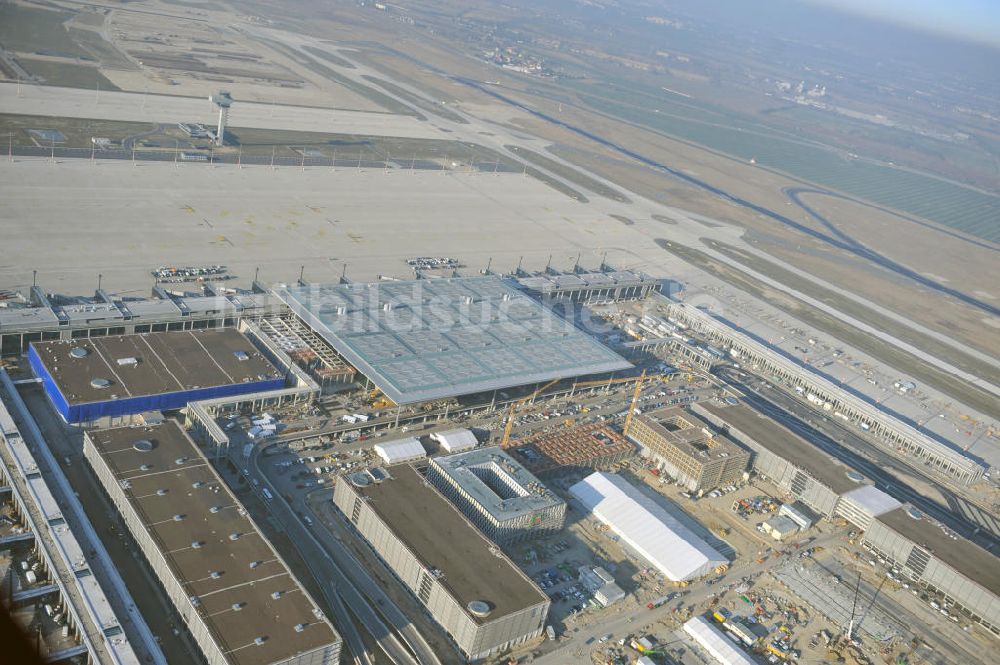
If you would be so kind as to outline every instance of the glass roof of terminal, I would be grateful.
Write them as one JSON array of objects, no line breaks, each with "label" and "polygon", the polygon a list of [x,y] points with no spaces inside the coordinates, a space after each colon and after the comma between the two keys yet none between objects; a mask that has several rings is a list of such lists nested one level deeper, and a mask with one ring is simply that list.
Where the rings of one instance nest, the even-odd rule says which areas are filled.
[{"label": "glass roof of terminal", "polygon": [[353,365],[372,380],[392,400],[400,405],[568,377],[629,369],[629,362],[498,277],[476,277],[426,280],[388,281],[366,284],[313,284],[275,289],[279,297]]}]

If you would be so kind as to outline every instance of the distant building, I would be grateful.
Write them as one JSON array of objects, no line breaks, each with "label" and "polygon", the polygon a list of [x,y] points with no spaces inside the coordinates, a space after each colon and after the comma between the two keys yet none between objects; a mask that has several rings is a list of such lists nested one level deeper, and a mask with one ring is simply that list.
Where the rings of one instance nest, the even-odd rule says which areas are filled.
[{"label": "distant building", "polygon": [[335,487],[334,504],[367,541],[402,583],[427,609],[431,616],[452,638],[468,660],[475,661],[491,657],[517,645],[542,636],[550,603],[548,597],[514,564],[411,466],[403,465],[394,468],[390,476],[376,483],[369,474],[354,474],[341,478]]},{"label": "distant building", "polygon": [[556,532],[563,528],[567,504],[548,489],[519,463],[498,447],[487,447],[448,456],[433,458],[428,469],[428,480],[456,505],[471,521],[496,543],[503,545]]},{"label": "distant building", "polygon": [[750,453],[722,435],[716,434],[703,419],[696,414],[678,407],[672,407],[643,414],[633,419],[629,436],[643,447],[645,452],[668,474],[691,491],[705,491],[740,482],[751,458]]}]

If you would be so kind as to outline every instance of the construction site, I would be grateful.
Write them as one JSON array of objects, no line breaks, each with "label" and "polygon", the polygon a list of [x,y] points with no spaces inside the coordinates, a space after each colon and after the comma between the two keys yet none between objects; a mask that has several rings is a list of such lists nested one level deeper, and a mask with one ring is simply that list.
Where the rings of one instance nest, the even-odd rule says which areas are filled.
[{"label": "construction site", "polygon": [[[420,635],[444,658],[504,662],[512,656],[558,665],[566,660],[660,665],[789,661],[809,657],[874,664],[889,654],[926,657],[937,644],[932,631],[960,631],[967,639],[988,640],[996,620],[994,580],[945,555],[921,570],[905,546],[927,552],[918,534],[937,523],[892,520],[914,498],[877,485],[846,462],[826,463],[813,442],[760,415],[717,371],[732,371],[728,352],[680,325],[635,318],[644,334],[590,333],[569,323],[593,305],[661,306],[663,296],[641,290],[596,291],[600,273],[585,273],[578,281],[546,277],[560,287],[561,313],[554,312],[531,274],[295,285],[224,292],[207,283],[203,294],[175,295],[159,288],[150,300],[117,301],[107,296],[82,326],[66,331],[59,322],[82,306],[38,291],[20,318],[0,317],[13,371],[39,378],[49,413],[35,401],[31,417],[82,428],[92,443],[107,433],[180,426],[260,525],[297,578],[338,580],[314,597],[353,654],[378,607],[420,614]],[[470,562],[496,560],[518,591],[509,602],[473,578]],[[421,646],[402,624],[385,627],[380,652],[422,663]],[[315,538],[332,563],[299,563],[297,551]],[[338,598],[372,615],[360,625],[339,604]],[[454,547],[439,549],[436,528],[447,522]],[[992,561],[992,555],[963,539],[973,561]],[[935,572],[950,566],[954,579],[971,579],[975,593]],[[283,532],[271,532],[267,515],[286,515]],[[376,592],[387,575],[404,584]],[[964,539],[963,523],[954,520],[954,537]],[[412,515],[390,507],[425,507]],[[114,386],[91,385],[106,374]],[[116,399],[94,401],[113,388]],[[944,657],[941,664],[976,662]],[[412,564],[426,572],[410,579]]]}]

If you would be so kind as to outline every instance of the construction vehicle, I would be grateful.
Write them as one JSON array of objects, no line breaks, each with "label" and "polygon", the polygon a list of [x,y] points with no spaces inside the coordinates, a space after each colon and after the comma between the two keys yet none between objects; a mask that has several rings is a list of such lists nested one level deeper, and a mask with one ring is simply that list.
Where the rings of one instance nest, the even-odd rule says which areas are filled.
[{"label": "construction vehicle", "polygon": [[369,392],[368,396],[371,408],[378,410],[395,406],[397,405],[393,402],[384,395],[380,389],[376,388]]}]

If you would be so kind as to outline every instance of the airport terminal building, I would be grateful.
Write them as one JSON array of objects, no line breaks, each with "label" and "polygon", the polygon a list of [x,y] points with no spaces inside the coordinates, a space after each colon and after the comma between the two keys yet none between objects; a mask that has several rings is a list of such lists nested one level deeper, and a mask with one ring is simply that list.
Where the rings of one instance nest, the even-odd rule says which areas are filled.
[{"label": "airport terminal building", "polygon": [[482,660],[541,636],[551,601],[521,570],[491,543],[411,465],[400,465],[391,469],[387,479],[377,481],[372,475],[364,472],[341,477],[335,486],[334,503],[403,584],[427,609],[431,616],[452,638],[463,654],[471,661]]},{"label": "airport terminal building", "polygon": [[566,508],[565,502],[550,491],[523,466],[498,447],[487,447],[447,456],[432,458],[427,473],[428,480],[450,500],[481,530],[494,542],[504,545],[557,532],[563,528]]}]

